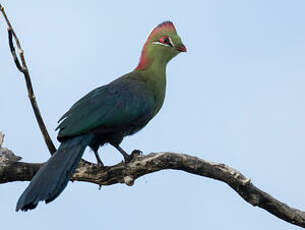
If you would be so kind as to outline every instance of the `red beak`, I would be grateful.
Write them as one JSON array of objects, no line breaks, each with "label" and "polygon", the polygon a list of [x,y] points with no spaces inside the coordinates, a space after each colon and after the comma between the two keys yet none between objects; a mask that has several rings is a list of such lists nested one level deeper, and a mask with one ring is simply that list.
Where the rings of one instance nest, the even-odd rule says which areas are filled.
[{"label": "red beak", "polygon": [[181,46],[177,47],[176,48],[177,51],[182,52],[187,52],[187,51],[186,47],[182,44]]}]

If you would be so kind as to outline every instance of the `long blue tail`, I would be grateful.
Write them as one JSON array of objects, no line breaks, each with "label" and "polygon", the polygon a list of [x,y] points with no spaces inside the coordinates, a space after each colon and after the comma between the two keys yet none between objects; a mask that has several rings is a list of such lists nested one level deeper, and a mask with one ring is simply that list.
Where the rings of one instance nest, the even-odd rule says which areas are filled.
[{"label": "long blue tail", "polygon": [[29,185],[23,193],[17,202],[16,211],[20,210],[25,211],[33,209],[37,206],[39,201],[45,201],[46,203],[50,202],[56,198],[64,189],[67,185],[81,158],[86,147],[89,145],[93,138],[93,135],[89,134],[72,138],[65,141],[60,145],[57,151],[39,170],[32,179]]}]

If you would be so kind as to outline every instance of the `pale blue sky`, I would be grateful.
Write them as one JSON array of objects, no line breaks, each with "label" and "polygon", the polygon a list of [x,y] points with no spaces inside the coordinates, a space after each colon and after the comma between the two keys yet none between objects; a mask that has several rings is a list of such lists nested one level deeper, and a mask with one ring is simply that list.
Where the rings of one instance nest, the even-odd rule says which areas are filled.
[{"label": "pale blue sky", "polygon": [[[263,0],[249,1],[241,0],[166,1],[48,1],[1,1],[22,42],[40,109],[54,141],[57,145],[55,128],[59,117],[78,99],[91,90],[112,80],[133,69],[137,64],[142,46],[151,29],[164,20],[172,20],[189,51],[176,57],[168,66],[167,72],[168,82],[165,104],[156,118],[141,132],[125,139],[122,145],[126,150],[141,149],[144,153],[162,151],[182,152],[208,160],[222,162],[241,171],[262,189],[291,206],[305,210],[304,190],[305,134],[305,58],[304,1]],[[299,228],[276,218],[262,209],[251,207],[226,185],[217,181],[176,171],[162,171],[138,179],[133,187],[122,185],[107,186],[99,190],[97,185],[79,182],[71,183],[58,199],[47,205],[42,203],[33,211],[25,213],[14,212],[16,201],[29,182],[17,182],[0,185],[0,205],[1,227],[13,229],[90,229],[152,229],[237,229],[266,229],[289,230]],[[23,77],[16,69],[8,49],[6,26],[1,17],[0,24],[0,73],[1,77],[0,94],[0,129],[6,134],[5,145],[29,162],[47,161],[49,154],[43,141],[28,100]],[[120,153],[108,146],[101,149],[101,156],[107,165],[121,161]],[[86,152],[85,158],[93,160],[92,153]]]}]

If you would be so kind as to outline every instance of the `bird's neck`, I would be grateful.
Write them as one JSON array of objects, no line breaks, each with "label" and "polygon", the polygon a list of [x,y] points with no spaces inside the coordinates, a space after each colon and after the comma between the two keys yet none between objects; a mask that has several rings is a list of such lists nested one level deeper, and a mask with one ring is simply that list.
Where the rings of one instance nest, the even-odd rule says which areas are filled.
[{"label": "bird's neck", "polygon": [[166,66],[170,59],[164,52],[160,52],[156,49],[152,49],[154,48],[150,45],[150,41],[147,41],[144,45],[142,49],[140,60],[135,70],[153,70],[154,72],[158,72],[158,71],[162,72],[163,70],[165,73]]},{"label": "bird's neck", "polygon": [[155,50],[149,49],[152,48],[148,46],[149,42],[146,42],[142,50],[141,57],[139,63],[134,71],[139,72],[139,76],[145,81],[148,86],[152,91],[154,95],[156,102],[155,115],[159,111],[164,101],[166,88],[166,68],[167,64],[170,59],[166,55],[159,53]]},{"label": "bird's neck", "polygon": [[155,55],[155,54],[151,52],[147,52],[146,45],[144,45],[139,63],[135,70],[133,71],[138,72],[139,72],[141,77],[142,78],[154,87],[159,88],[166,84],[166,69],[167,63],[162,56]]}]

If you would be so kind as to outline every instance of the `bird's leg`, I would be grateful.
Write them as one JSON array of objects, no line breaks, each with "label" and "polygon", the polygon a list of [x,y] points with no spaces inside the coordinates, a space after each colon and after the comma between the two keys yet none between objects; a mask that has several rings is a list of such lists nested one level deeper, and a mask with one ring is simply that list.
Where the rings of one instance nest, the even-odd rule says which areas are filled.
[{"label": "bird's leg", "polygon": [[103,168],[104,166],[104,165],[100,158],[97,150],[94,150],[94,152],[97,162],[98,167]]},{"label": "bird's leg", "polygon": [[130,162],[132,159],[132,155],[127,154],[120,146],[116,144],[111,144],[123,155],[125,162]]}]

